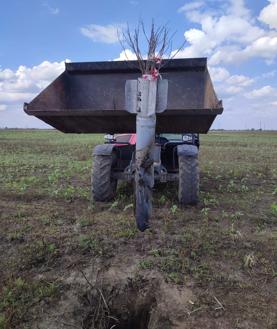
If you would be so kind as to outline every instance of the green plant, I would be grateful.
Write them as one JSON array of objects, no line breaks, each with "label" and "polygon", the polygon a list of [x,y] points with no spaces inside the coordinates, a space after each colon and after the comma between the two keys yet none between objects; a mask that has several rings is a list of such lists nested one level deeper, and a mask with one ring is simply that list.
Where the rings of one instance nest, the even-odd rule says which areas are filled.
[{"label": "green plant", "polygon": [[119,202],[118,201],[114,201],[110,207],[109,210],[110,211],[118,207]]},{"label": "green plant", "polygon": [[51,243],[47,245],[48,252],[51,253],[55,253],[57,250],[57,248],[55,244],[53,243]]},{"label": "green plant", "polygon": [[126,228],[120,231],[117,235],[118,237],[123,238],[131,239],[135,237],[137,233],[137,228],[135,227],[129,227],[127,228]]},{"label": "green plant", "polygon": [[152,260],[148,259],[144,259],[140,261],[139,264],[139,268],[144,270],[148,269],[152,269],[154,266],[154,264]]},{"label": "green plant", "polygon": [[244,214],[240,211],[236,211],[236,212],[230,215],[230,217],[232,221],[237,220],[239,220]]},{"label": "green plant", "polygon": [[153,249],[149,251],[149,254],[155,257],[160,257],[161,255],[161,250],[159,249]]},{"label": "green plant", "polygon": [[178,210],[178,206],[174,204],[173,206],[172,204],[172,208],[171,206],[170,210],[173,215],[176,214],[177,210]]},{"label": "green plant", "polygon": [[7,319],[4,314],[0,314],[0,329],[3,329],[7,328],[8,324],[7,321],[8,323]]},{"label": "green plant", "polygon": [[205,207],[201,209],[201,213],[203,214],[205,220],[206,218],[206,221],[209,217],[209,214],[210,208]]},{"label": "green plant", "polygon": [[159,200],[159,202],[162,206],[163,205],[166,203],[166,199],[165,195],[162,195]]},{"label": "green plant", "polygon": [[54,184],[52,183],[57,183],[63,176],[62,171],[61,173],[60,169],[56,169],[50,173],[47,178],[48,178],[49,183]]},{"label": "green plant", "polygon": [[[57,283],[53,282],[39,281],[34,281],[34,280],[30,282],[20,277],[19,277],[14,280],[10,280],[3,288],[2,293],[0,296],[0,328],[2,329],[10,327],[13,328],[19,328],[20,324],[26,315],[27,311],[31,309],[33,304],[47,298],[53,298],[58,291],[58,287]],[[12,318],[10,315],[13,314]]]},{"label": "green plant", "polygon": [[97,245],[97,241],[92,237],[87,235],[81,235],[79,238],[79,243],[80,247],[84,250],[95,249],[96,245]]},{"label": "green plant", "polygon": [[277,202],[276,204],[275,202],[271,204],[271,211],[274,216],[277,216]]},{"label": "green plant", "polygon": [[89,219],[85,218],[81,218],[79,222],[81,228],[82,227],[86,227],[92,224],[90,223]]}]

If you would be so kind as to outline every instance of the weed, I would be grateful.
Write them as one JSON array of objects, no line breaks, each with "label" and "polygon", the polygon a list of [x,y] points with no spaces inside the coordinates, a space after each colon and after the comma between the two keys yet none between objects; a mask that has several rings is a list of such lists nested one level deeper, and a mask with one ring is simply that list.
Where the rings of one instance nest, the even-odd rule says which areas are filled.
[{"label": "weed", "polygon": [[277,216],[277,202],[276,204],[275,202],[271,204],[271,213],[275,216]]},{"label": "weed", "polygon": [[173,272],[175,273],[180,272],[182,267],[182,263],[181,263],[178,255],[174,253],[170,254],[167,255],[167,256],[160,258],[159,265],[160,270],[168,274]]},{"label": "weed", "polygon": [[58,290],[58,286],[55,282],[35,281],[28,282],[24,278],[19,277],[14,280],[10,280],[3,288],[2,293],[0,297],[0,328],[13,327],[19,327],[20,323],[25,320],[24,319],[26,315],[31,309],[34,304],[46,298],[53,298],[57,294]]},{"label": "weed", "polygon": [[161,255],[162,254],[160,249],[153,249],[149,251],[149,254],[155,257],[160,257]]},{"label": "weed", "polygon": [[236,212],[230,215],[230,218],[232,221],[236,221],[240,219],[244,214],[240,211],[236,211]]},{"label": "weed", "polygon": [[167,276],[168,279],[175,284],[181,284],[182,282],[182,280],[179,272],[170,272],[172,273],[168,273]]},{"label": "weed", "polygon": [[79,238],[79,244],[82,249],[86,251],[96,249],[97,243],[97,242],[93,237],[86,235],[81,235]]},{"label": "weed", "polygon": [[85,218],[81,218],[79,222],[81,228],[82,227],[86,227],[91,225],[91,223],[89,219]]},{"label": "weed", "polygon": [[110,211],[118,207],[119,202],[118,201],[114,201],[110,207],[109,210]]},{"label": "weed", "polygon": [[206,263],[201,263],[201,264],[194,266],[191,267],[191,272],[194,278],[198,283],[198,284],[203,285],[203,284],[208,282],[211,281],[212,277],[212,273],[210,268],[208,264]]},{"label": "weed", "polygon": [[207,220],[209,218],[209,214],[210,208],[205,207],[201,209],[201,213],[202,213],[205,220]]},{"label": "weed", "polygon": [[256,258],[254,254],[252,253],[250,254],[248,254],[244,256],[244,267],[246,268],[250,268],[254,267],[254,266],[256,263]]},{"label": "weed", "polygon": [[174,204],[174,206],[173,204],[171,208],[170,209],[171,213],[174,215],[175,215],[178,209],[178,206]]},{"label": "weed", "polygon": [[53,243],[51,243],[47,245],[48,252],[51,254],[52,254],[56,253],[57,249],[56,245]]},{"label": "weed", "polygon": [[58,249],[55,243],[48,242],[44,240],[37,240],[31,244],[31,243],[24,247],[23,250],[24,259],[23,266],[29,266],[33,267],[34,266],[36,267],[41,264],[48,264],[55,259],[58,254]]},{"label": "weed", "polygon": [[159,200],[159,202],[162,206],[163,205],[166,203],[166,199],[165,195],[162,195]]},{"label": "weed", "polygon": [[134,238],[137,234],[137,228],[135,227],[132,228],[130,227],[120,231],[117,235],[119,238],[125,238],[130,239]]},{"label": "weed", "polygon": [[152,269],[154,266],[154,264],[152,260],[148,259],[144,259],[140,261],[139,264],[139,268],[143,270],[150,269]]},{"label": "weed", "polygon": [[4,314],[0,314],[0,329],[4,329],[7,328],[8,324],[8,321],[5,315]]},{"label": "weed", "polygon": [[48,178],[48,180],[51,184],[58,183],[63,177],[63,175],[60,169],[55,169],[54,171],[49,174],[47,178]]},{"label": "weed", "polygon": [[212,206],[214,207],[218,206],[218,200],[214,197],[212,196],[208,193],[206,193],[204,198],[203,201],[205,208],[209,208],[207,207]]},{"label": "weed", "polygon": [[241,232],[235,229],[234,227],[234,223],[233,222],[229,231],[230,236],[232,239],[234,241],[242,238],[242,236]]},{"label": "weed", "polygon": [[8,234],[7,238],[11,241],[24,242],[24,236],[23,232],[18,231],[17,233],[17,231],[9,234]]}]

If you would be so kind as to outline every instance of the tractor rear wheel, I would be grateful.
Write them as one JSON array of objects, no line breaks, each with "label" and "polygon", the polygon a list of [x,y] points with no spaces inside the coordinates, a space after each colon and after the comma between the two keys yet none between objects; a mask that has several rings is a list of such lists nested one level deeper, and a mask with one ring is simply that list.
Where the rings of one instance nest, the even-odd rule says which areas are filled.
[{"label": "tractor rear wheel", "polygon": [[117,185],[117,180],[112,177],[112,167],[115,159],[115,155],[114,154],[110,155],[94,155],[94,159],[92,173],[92,196],[95,201],[99,201],[103,202],[112,200],[115,197]]},{"label": "tractor rear wheel", "polygon": [[199,172],[198,161],[197,157],[185,156],[178,156],[179,162],[179,201],[181,205],[194,205],[198,203],[199,199]]}]

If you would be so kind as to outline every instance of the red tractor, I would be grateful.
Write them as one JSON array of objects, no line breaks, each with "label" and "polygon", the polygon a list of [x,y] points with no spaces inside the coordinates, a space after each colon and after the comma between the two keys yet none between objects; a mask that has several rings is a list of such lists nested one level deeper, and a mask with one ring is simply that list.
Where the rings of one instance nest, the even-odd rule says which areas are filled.
[{"label": "red tractor", "polygon": [[[199,134],[157,134],[155,139],[154,162],[154,176],[155,180],[163,183],[170,181],[178,181],[179,185],[179,201],[181,205],[195,204],[198,202],[199,186],[198,152],[199,146]],[[92,194],[95,201],[110,201],[116,196],[117,180],[132,181],[135,175],[135,160],[136,134],[122,134],[118,135],[105,135],[106,143],[96,146],[93,153],[94,157],[92,176]]]}]

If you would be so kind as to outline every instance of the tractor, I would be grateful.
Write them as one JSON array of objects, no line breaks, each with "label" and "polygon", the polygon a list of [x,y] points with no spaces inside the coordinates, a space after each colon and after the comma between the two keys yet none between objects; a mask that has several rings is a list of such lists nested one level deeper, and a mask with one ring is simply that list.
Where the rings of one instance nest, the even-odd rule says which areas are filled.
[{"label": "tractor", "polygon": [[[163,183],[177,180],[180,205],[197,204],[199,196],[199,173],[198,162],[199,134],[208,132],[217,115],[223,112],[222,102],[217,97],[208,71],[206,58],[163,60],[163,65],[158,69],[159,64],[151,58],[145,61],[135,61],[66,63],[64,72],[28,104],[24,103],[24,110],[27,114],[35,116],[55,128],[65,133],[113,133],[106,136],[106,143],[96,146],[93,151],[92,194],[95,201],[110,201],[115,197],[118,180],[133,181],[135,188],[135,216],[138,228],[141,232],[150,227],[149,221],[152,211],[152,191],[155,181]],[[154,65],[152,69],[142,73],[138,66],[148,67]]]},{"label": "tractor", "polygon": [[[177,181],[179,186],[178,190],[179,202],[182,205],[193,205],[197,204],[199,196],[199,173],[198,162],[199,134],[193,133],[187,134],[156,134],[155,138],[154,157],[154,176],[155,182],[166,183],[172,181]],[[118,180],[127,181],[134,181],[135,173],[135,166],[136,134],[121,134],[117,135],[109,134],[105,136],[106,143],[96,146],[93,152],[92,191],[93,200],[102,202],[111,201],[116,195],[117,184]]]}]

